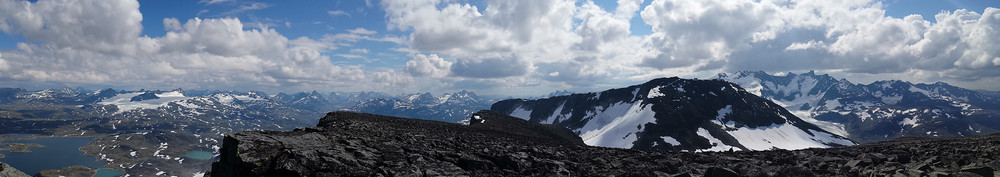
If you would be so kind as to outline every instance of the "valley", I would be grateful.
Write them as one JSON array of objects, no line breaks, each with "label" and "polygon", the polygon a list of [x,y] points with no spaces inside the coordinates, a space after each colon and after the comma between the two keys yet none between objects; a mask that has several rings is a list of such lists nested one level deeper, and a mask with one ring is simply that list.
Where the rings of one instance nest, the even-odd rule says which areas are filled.
[{"label": "valley", "polygon": [[[216,159],[222,135],[249,130],[285,130],[315,124],[320,115],[333,110],[384,111],[398,110],[397,113],[425,117],[440,117],[439,121],[450,121],[455,118],[440,115],[458,115],[486,108],[487,103],[478,103],[476,99],[487,101],[470,92],[431,98],[431,102],[413,104],[403,96],[396,97],[380,93],[339,93],[346,96],[331,98],[340,100],[331,101],[303,92],[295,96],[267,95],[259,92],[203,91],[174,90],[170,91],[118,91],[110,89],[91,91],[80,89],[29,91],[21,89],[5,89],[8,97],[0,98],[0,126],[11,128],[0,129],[4,152],[20,153],[0,160],[11,164],[16,168],[29,165],[18,161],[38,161],[30,156],[26,156],[28,151],[37,150],[39,145],[31,143],[17,143],[18,139],[44,139],[71,137],[88,138],[84,143],[71,149],[78,149],[91,160],[76,161],[60,166],[45,166],[41,168],[25,168],[27,173],[35,174],[43,169],[54,170],[67,167],[66,171],[77,171],[88,168],[93,171],[112,170],[129,174],[189,176],[204,173]],[[435,106],[439,107],[429,112],[411,113],[407,110]],[[387,107],[367,107],[343,105],[366,105],[387,104],[386,100],[394,101]],[[75,168],[69,169],[69,165],[83,165]]]}]

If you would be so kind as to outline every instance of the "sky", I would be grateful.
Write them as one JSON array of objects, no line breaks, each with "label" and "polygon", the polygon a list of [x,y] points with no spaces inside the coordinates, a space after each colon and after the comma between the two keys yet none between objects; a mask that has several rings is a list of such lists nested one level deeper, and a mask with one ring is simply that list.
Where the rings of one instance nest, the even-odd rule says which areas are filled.
[{"label": "sky", "polygon": [[920,83],[944,82],[971,89],[1000,90],[1000,41],[1000,1],[996,0],[657,0],[580,1],[568,0],[324,0],[283,1],[223,0],[0,0],[0,86],[36,89],[72,87],[131,89],[166,89],[257,90],[270,92],[327,91],[377,91],[396,93],[473,91],[483,95],[536,96],[559,90],[587,92],[634,85],[658,77],[711,78],[718,74],[747,70],[802,73],[811,70],[860,83],[892,79]]}]

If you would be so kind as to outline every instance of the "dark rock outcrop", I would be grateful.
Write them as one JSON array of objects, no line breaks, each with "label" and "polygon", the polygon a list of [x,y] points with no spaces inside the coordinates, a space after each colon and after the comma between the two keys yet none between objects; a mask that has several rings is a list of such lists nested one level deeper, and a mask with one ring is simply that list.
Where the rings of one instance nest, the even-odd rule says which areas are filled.
[{"label": "dark rock outcrop", "polygon": [[30,177],[29,175],[12,167],[7,164],[0,162],[0,176],[7,177]]},{"label": "dark rock outcrop", "polygon": [[153,92],[145,92],[145,93],[135,96],[130,99],[130,102],[134,102],[146,100],[158,99],[159,97]]},{"label": "dark rock outcrop", "polygon": [[35,177],[92,177],[96,175],[98,169],[95,169],[83,166],[71,166],[60,169],[56,170],[44,170],[35,175]]},{"label": "dark rock outcrop", "polygon": [[720,152],[706,152],[702,153],[649,151],[582,146],[579,139],[569,138],[565,129],[555,129],[490,112],[484,111],[473,115],[468,125],[345,112],[331,112],[315,127],[301,128],[291,132],[252,131],[229,135],[225,138],[220,161],[212,165],[211,176],[613,176],[867,176],[989,176],[996,175],[1000,166],[1000,134],[950,139],[907,139],[854,146],[823,149]]}]

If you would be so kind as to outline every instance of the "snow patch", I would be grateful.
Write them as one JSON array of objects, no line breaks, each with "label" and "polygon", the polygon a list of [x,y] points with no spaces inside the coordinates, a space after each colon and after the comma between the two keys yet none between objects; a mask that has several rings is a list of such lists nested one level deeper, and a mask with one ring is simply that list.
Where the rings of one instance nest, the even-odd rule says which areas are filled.
[{"label": "snow patch", "polygon": [[530,120],[531,110],[527,110],[520,106],[517,108],[508,115],[510,116],[520,118],[526,120]]},{"label": "snow patch", "polygon": [[540,122],[542,124],[551,124],[555,122],[557,120],[559,120],[567,118],[572,117],[572,112],[571,112],[568,114],[564,115],[560,114],[562,112],[565,105],[565,104],[566,103],[562,104],[553,112],[551,116]]},{"label": "snow patch", "polygon": [[825,102],[827,109],[831,109],[830,110],[837,108],[838,107],[844,106],[840,103],[839,99],[834,99],[832,100],[828,100]]},{"label": "snow patch", "polygon": [[[820,128],[826,131],[845,137],[849,135],[849,134],[844,127],[844,125],[840,123],[824,121],[814,119],[811,111],[795,110],[789,110],[792,114],[809,123],[816,125]],[[838,112],[838,114],[845,115],[850,114],[850,112],[843,112],[845,113]]]},{"label": "snow patch", "polygon": [[180,92],[174,91],[176,92],[169,92],[162,94],[157,94],[158,99],[154,99],[131,102],[131,98],[142,94],[145,92],[137,92],[120,94],[110,98],[104,100],[98,103],[104,105],[113,105],[117,106],[119,110],[114,114],[118,114],[120,113],[138,109],[155,109],[162,106],[166,106],[168,103],[188,99],[191,97],[184,97]]},{"label": "snow patch", "polygon": [[661,136],[661,140],[662,139],[667,143],[674,146],[681,145],[681,143],[674,138],[673,138],[669,136]]},{"label": "snow patch", "polygon": [[763,97],[762,93],[763,87],[759,79],[754,76],[750,75],[746,75],[748,76],[735,78],[729,77],[723,79],[725,80],[739,85],[743,88],[748,92],[755,94],[755,95]]},{"label": "snow patch", "polygon": [[906,118],[900,121],[899,124],[900,125],[909,125],[912,127],[910,128],[915,127],[920,125],[917,122],[917,121],[916,117],[909,117],[911,118]]},{"label": "snow patch", "polygon": [[654,98],[662,96],[665,96],[665,94],[661,93],[660,90],[662,87],[663,86],[659,86],[652,88],[647,95],[647,98]]},{"label": "snow patch", "polygon": [[908,90],[912,92],[915,92],[924,94],[926,96],[934,98],[931,92],[912,86],[908,89]]},{"label": "snow patch", "polygon": [[719,125],[722,126],[729,128],[735,127],[735,122],[733,121],[723,122],[724,117],[727,115],[731,114],[732,110],[732,105],[727,105],[724,107],[717,111],[717,115],[716,120]]},{"label": "snow patch", "polygon": [[608,107],[597,114],[595,118],[591,119],[587,123],[579,132],[584,132],[580,136],[586,144],[593,146],[611,147],[618,148],[632,148],[633,142],[637,140],[637,133],[644,129],[644,124],[655,122],[655,112],[648,108],[641,105],[641,100],[633,104],[621,102]]},{"label": "snow patch", "polygon": [[697,132],[696,133],[700,136],[706,138],[712,146],[711,148],[705,149],[703,150],[708,151],[726,151],[732,149],[740,149],[735,147],[731,146],[725,144],[720,140],[711,135],[706,129],[702,128],[698,128]]},{"label": "snow patch", "polygon": [[882,102],[886,104],[893,105],[897,103],[903,99],[903,96],[897,95],[893,95],[895,96],[884,96],[880,97]]},{"label": "snow patch", "polygon": [[855,145],[847,139],[839,138],[834,135],[827,133],[813,130],[809,130],[812,135],[793,125],[789,124],[772,124],[771,126],[751,128],[742,127],[736,130],[726,131],[733,137],[743,146],[751,150],[766,150],[774,148],[793,150],[809,148],[826,148],[830,146],[824,143],[844,145]]}]

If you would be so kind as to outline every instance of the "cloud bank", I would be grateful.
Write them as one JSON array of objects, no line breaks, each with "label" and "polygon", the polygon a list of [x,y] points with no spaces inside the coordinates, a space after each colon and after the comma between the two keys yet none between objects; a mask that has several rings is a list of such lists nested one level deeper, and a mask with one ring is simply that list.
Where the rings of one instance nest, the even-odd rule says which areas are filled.
[{"label": "cloud bank", "polygon": [[[918,14],[899,18],[887,16],[880,1],[858,0],[839,2],[812,0],[790,1],[719,0],[697,1],[675,0],[654,0],[647,6],[639,8],[641,1],[619,0],[617,9],[602,9],[590,1],[548,0],[534,1],[488,1],[484,7],[446,1],[390,1],[383,1],[391,29],[409,32],[408,47],[421,52],[437,54],[457,64],[451,67],[466,67],[466,63],[482,63],[484,58],[515,57],[521,60],[489,63],[494,67],[519,67],[529,70],[491,73],[490,76],[455,74],[463,68],[452,68],[453,76],[511,82],[522,82],[529,86],[538,82],[544,87],[580,88],[599,87],[601,83],[615,83],[640,81],[655,77],[710,77],[713,73],[743,70],[762,70],[774,72],[819,70],[843,76],[909,80],[919,82],[950,81],[960,83],[987,83],[1000,80],[1000,33],[1000,9],[988,8],[982,13],[965,10],[944,11],[934,17],[934,24]],[[632,35],[629,21],[636,16],[653,28],[650,35]],[[995,90],[999,87],[980,84],[965,84],[974,88]]]},{"label": "cloud bank", "polygon": [[[946,81],[973,88],[998,90],[995,84],[1000,78],[1000,8],[987,8],[981,12],[962,10],[944,11],[932,17],[912,15],[901,18],[886,16],[881,1],[763,0],[652,0],[646,7],[643,0],[618,0],[615,9],[604,9],[591,1],[557,0],[491,1],[476,5],[453,1],[429,0],[386,0],[370,6],[384,10],[388,30],[402,32],[405,36],[378,36],[380,32],[358,28],[316,39],[303,37],[291,39],[268,27],[250,27],[237,18],[184,19],[166,18],[162,22],[167,34],[160,37],[142,36],[143,17],[135,0],[28,1],[0,1],[0,32],[23,37],[27,42],[17,44],[17,48],[0,51],[0,80],[12,83],[48,82],[146,87],[270,88],[280,90],[363,90],[386,87],[409,91],[443,91],[468,89],[497,94],[533,94],[562,89],[589,90],[632,84],[656,77],[709,77],[716,73],[743,70],[761,70],[773,72],[818,70],[850,78],[898,79],[919,82]],[[351,44],[366,40],[396,43],[403,47],[390,49],[407,55],[397,68],[336,64],[338,59],[366,58],[360,55],[382,50],[359,48]],[[637,35],[631,31],[635,19],[650,26],[651,34]],[[339,48],[349,48],[351,53],[335,54],[333,59],[324,53]],[[341,11],[328,11],[329,15],[351,17]],[[203,5],[227,2],[204,0]]]}]

